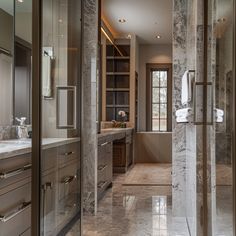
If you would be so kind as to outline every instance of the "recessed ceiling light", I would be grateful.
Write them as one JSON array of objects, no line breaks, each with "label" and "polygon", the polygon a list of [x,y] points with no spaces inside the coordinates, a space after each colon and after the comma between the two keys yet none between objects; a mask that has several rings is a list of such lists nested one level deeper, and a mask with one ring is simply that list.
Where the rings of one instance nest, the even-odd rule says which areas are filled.
[{"label": "recessed ceiling light", "polygon": [[127,21],[123,18],[122,18],[118,20],[120,23],[125,23]]},{"label": "recessed ceiling light", "polygon": [[159,39],[162,37],[159,35],[157,35],[156,38]]},{"label": "recessed ceiling light", "polygon": [[20,3],[23,3],[25,1],[23,0],[16,0]]}]

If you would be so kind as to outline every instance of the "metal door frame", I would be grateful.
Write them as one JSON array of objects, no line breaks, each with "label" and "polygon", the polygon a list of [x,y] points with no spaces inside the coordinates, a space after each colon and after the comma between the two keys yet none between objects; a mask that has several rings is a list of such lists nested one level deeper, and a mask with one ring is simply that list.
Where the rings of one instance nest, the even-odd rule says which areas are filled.
[{"label": "metal door frame", "polygon": [[32,96],[32,131],[33,129],[32,136],[32,188],[31,196],[32,200],[31,223],[31,235],[38,236],[40,235],[40,213],[41,205],[40,201],[41,185],[41,123],[41,64],[42,46],[41,38],[42,30],[41,26],[42,10],[42,0],[33,0],[32,3]]}]

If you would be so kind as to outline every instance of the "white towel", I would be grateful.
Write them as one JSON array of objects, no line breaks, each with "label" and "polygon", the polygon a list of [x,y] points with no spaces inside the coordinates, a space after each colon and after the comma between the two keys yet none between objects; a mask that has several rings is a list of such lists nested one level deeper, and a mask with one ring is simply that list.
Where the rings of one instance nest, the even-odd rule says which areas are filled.
[{"label": "white towel", "polygon": [[186,117],[192,114],[192,108],[182,108],[184,109],[180,109],[176,111],[176,116],[178,117],[182,117],[180,116]]},{"label": "white towel", "polygon": [[219,116],[224,116],[224,111],[221,109],[215,108],[214,111],[215,111],[215,115],[218,117]]},{"label": "white towel", "polygon": [[43,96],[46,97],[51,97],[52,95],[51,78],[51,57],[44,55],[43,58],[42,67],[43,65],[42,69],[43,83]]},{"label": "white towel", "polygon": [[182,84],[181,99],[182,105],[185,105],[189,103],[190,101],[191,103],[192,97],[192,82],[194,78],[193,74],[188,71],[185,71],[185,72],[182,78]]},{"label": "white towel", "polygon": [[177,117],[176,120],[177,123],[184,123],[189,122],[189,119],[186,117]]},{"label": "white towel", "polygon": [[181,99],[182,105],[186,105],[188,102],[188,71],[185,71],[185,72],[182,78],[182,84]]},{"label": "white towel", "polygon": [[223,123],[223,116],[220,116],[216,117],[216,121],[215,119],[216,123]]}]

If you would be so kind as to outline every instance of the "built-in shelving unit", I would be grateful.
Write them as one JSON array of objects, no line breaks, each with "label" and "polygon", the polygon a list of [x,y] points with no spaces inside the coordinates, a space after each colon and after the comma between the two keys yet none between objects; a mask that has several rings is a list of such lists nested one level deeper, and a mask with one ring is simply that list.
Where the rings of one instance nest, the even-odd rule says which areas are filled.
[{"label": "built-in shelving unit", "polygon": [[116,45],[116,47],[113,45],[107,45],[106,48],[106,120],[108,121],[115,120],[119,120],[118,113],[121,110],[125,111],[127,115],[127,121],[129,121],[130,107],[130,45]]}]

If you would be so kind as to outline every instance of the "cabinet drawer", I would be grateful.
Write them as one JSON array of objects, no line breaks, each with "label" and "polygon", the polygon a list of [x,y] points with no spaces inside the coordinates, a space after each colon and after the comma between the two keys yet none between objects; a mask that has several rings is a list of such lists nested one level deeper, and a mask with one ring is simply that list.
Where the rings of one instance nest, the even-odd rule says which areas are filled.
[{"label": "cabinet drawer", "polygon": [[26,230],[30,228],[31,222],[31,183],[27,184],[7,193],[0,196],[0,203],[1,201],[0,210],[1,219],[0,222],[0,236],[18,236],[23,234]]},{"label": "cabinet drawer", "polygon": [[50,174],[44,175],[42,178],[41,193],[41,214],[43,217],[42,219],[43,223],[41,229],[43,235],[53,235],[55,234],[56,222],[55,218],[56,212],[55,208],[56,202],[55,204],[56,186],[56,172],[51,172]]},{"label": "cabinet drawer", "polygon": [[55,166],[57,158],[57,148],[48,148],[50,149],[46,149],[42,151],[42,169],[43,171],[53,168],[57,167]]},{"label": "cabinet drawer", "polygon": [[64,225],[74,216],[76,212],[79,207],[80,203],[79,197],[80,187],[79,181],[80,177],[79,168],[78,162],[74,162],[59,170],[58,188],[59,194],[58,196],[57,207],[58,216],[57,221],[60,229],[60,225]]},{"label": "cabinet drawer", "polygon": [[80,143],[78,142],[74,143],[72,143],[70,144],[64,145],[58,148],[58,162],[60,167],[65,166],[69,162],[80,158]]},{"label": "cabinet drawer", "polygon": [[98,146],[98,168],[102,165],[106,165],[107,163],[107,156],[110,156],[112,153],[112,142],[105,142]]},{"label": "cabinet drawer", "polygon": [[0,189],[1,189],[9,185],[17,182],[25,178],[29,178],[31,175],[31,154],[29,153],[30,154],[26,154],[8,158],[0,160]]}]

